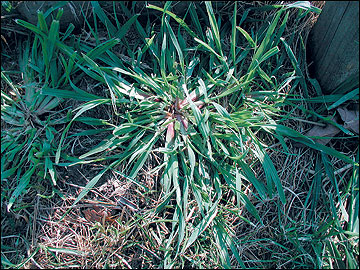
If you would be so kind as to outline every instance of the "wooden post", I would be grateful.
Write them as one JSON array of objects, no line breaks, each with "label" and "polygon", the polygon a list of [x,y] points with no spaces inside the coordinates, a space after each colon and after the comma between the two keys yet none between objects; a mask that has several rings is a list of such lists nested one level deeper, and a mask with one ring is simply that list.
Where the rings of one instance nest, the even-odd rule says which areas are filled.
[{"label": "wooden post", "polygon": [[313,65],[310,69],[315,77],[318,81],[322,89],[323,94],[329,94],[338,86],[350,77],[356,79],[358,85],[359,75],[359,1],[326,1],[322,12],[310,33],[307,46],[311,56]]}]

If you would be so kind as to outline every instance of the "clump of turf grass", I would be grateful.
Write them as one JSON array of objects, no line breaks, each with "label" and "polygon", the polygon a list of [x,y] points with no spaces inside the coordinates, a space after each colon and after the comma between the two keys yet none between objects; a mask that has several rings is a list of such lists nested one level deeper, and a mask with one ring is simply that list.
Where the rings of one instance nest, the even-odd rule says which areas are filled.
[{"label": "clump of turf grass", "polygon": [[[151,210],[146,215],[148,219],[162,217],[172,220],[167,222],[172,231],[169,239],[161,238],[165,259],[161,266],[170,267],[199,266],[213,265],[219,267],[261,265],[261,257],[253,261],[244,260],[240,252],[242,243],[234,239],[229,221],[223,218],[224,213],[230,210],[251,226],[260,226],[264,224],[263,214],[259,214],[256,204],[262,201],[274,200],[279,207],[286,204],[287,194],[262,141],[262,131],[266,132],[282,141],[283,134],[350,162],[348,158],[325,147],[314,145],[304,136],[276,123],[287,120],[273,104],[281,105],[289,93],[282,92],[290,83],[299,84],[303,78],[291,78],[296,72],[285,74],[273,70],[273,66],[281,66],[281,61],[275,58],[283,47],[291,58],[291,49],[281,37],[281,26],[285,27],[285,16],[280,26],[281,13],[286,14],[286,7],[274,7],[281,10],[271,19],[270,28],[266,25],[252,36],[233,22],[230,32],[236,36],[241,34],[246,42],[245,50],[232,43],[231,53],[235,50],[234,56],[223,52],[221,41],[221,21],[216,20],[211,4],[207,3],[205,8],[209,22],[206,38],[202,39],[184,21],[168,11],[170,3],[163,8],[149,7],[163,11],[160,35],[151,35],[151,29],[144,29],[134,20],[139,32],[144,34],[146,45],[130,63],[125,63],[114,56],[109,48],[114,44],[110,41],[101,47],[108,55],[91,53],[91,48],[82,47],[86,52],[78,66],[84,65],[84,72],[108,86],[111,99],[95,99],[81,107],[75,119],[79,119],[81,113],[101,104],[111,104],[122,121],[112,128],[112,133],[102,144],[79,157],[77,164],[106,160],[117,160],[110,165],[110,169],[121,169],[122,175],[141,189],[146,190],[137,177],[149,158],[155,154],[163,158],[152,171],[161,173],[161,194],[155,211]],[[181,42],[181,32],[175,35],[171,17],[175,19],[197,43],[191,47]],[[141,70],[141,60],[151,58],[156,60],[148,64],[156,75],[150,75]],[[259,178],[253,168],[258,159],[265,172],[266,184]],[[91,180],[76,202],[85,196],[88,189],[93,187],[106,170]],[[205,265],[197,256],[198,250],[211,255]],[[242,213],[244,205],[250,214],[246,220]],[[112,33],[109,25],[109,36],[118,36],[118,32]],[[228,204],[225,198],[233,200],[234,205]],[[57,161],[61,158],[58,150]]]}]

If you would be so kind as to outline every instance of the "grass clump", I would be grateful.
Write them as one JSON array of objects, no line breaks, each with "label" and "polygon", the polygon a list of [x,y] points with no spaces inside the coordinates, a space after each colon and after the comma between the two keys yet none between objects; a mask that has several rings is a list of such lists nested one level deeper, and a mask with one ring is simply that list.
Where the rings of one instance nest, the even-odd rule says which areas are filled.
[{"label": "grass clump", "polygon": [[[184,19],[172,12],[172,3],[167,1],[163,7],[147,5],[148,9],[156,10],[159,14],[151,25],[149,19],[145,28],[138,20],[139,14],[133,14],[125,5],[119,4],[129,19],[122,27],[117,17],[109,18],[97,2],[92,2],[94,24],[85,21],[95,43],[79,38],[77,43],[72,40],[66,45],[58,38],[56,19],[48,32],[40,13],[38,28],[24,22],[19,23],[37,33],[35,40],[42,41],[43,55],[40,98],[57,101],[52,108],[58,105],[60,99],[72,97],[85,102],[74,110],[75,115],[67,121],[61,122],[67,124],[56,144],[46,146],[49,152],[44,152],[43,171],[49,170],[50,178],[55,185],[54,167],[88,164],[106,164],[104,169],[90,180],[72,204],[77,205],[98,183],[107,172],[114,171],[141,192],[155,197],[151,206],[134,213],[135,220],[132,226],[141,232],[143,244],[133,240],[132,245],[138,245],[155,259],[157,267],[171,268],[196,267],[264,267],[276,265],[279,258],[249,254],[246,250],[246,243],[260,242],[261,250],[272,250],[277,257],[291,246],[294,253],[285,256],[292,267],[319,267],[325,264],[320,249],[324,244],[318,239],[330,237],[314,230],[310,236],[301,234],[306,226],[326,230],[332,223],[327,219],[320,225],[313,214],[319,203],[320,180],[318,172],[305,203],[311,202],[312,215],[295,217],[302,222],[299,226],[285,213],[292,191],[279,175],[279,168],[270,157],[268,146],[276,140],[287,157],[294,156],[287,143],[288,139],[320,151],[321,159],[316,163],[317,171],[324,170],[334,187],[341,211],[345,209],[329,159],[329,155],[354,166],[354,178],[357,173],[358,163],[346,155],[319,143],[284,124],[289,120],[288,108],[310,111],[294,103],[308,99],[310,94],[304,73],[304,60],[295,56],[294,49],[300,48],[300,55],[305,56],[303,40],[297,48],[293,34],[284,38],[288,21],[294,9],[298,12],[294,20],[299,21],[310,12],[319,10],[306,3],[271,5],[260,7],[272,11],[265,21],[258,23],[256,31],[245,27],[250,9],[238,16],[238,3],[232,5],[228,22],[216,16],[211,2],[205,2],[202,10],[193,3],[189,4]],[[107,138],[78,157],[72,157],[68,150],[69,134],[74,121],[89,125],[106,125]],[[76,85],[83,77],[107,88],[106,97],[87,93]],[[116,121],[81,116],[99,106],[110,107]],[[348,192],[354,206],[348,231],[353,232],[356,221],[354,215],[358,194],[353,184],[349,184]],[[144,172],[159,176],[155,191],[146,185],[140,175]],[[37,165],[31,162],[32,166],[25,175],[28,180],[14,191],[17,197],[26,186]],[[130,44],[125,36],[132,29],[141,39],[142,43]],[[259,239],[251,239],[258,229],[270,234],[263,245]],[[105,25],[108,41],[100,42],[100,22]],[[253,234],[240,238],[240,228],[253,228]],[[335,226],[343,240],[347,239],[341,225],[336,220]],[[312,250],[299,243],[299,234],[311,244]],[[272,205],[275,213],[267,215],[261,207]],[[331,243],[330,256],[339,256],[340,252]],[[168,234],[147,233],[149,229],[163,231],[162,223]],[[335,205],[331,204],[331,219],[338,215]],[[101,129],[85,130],[81,135],[101,132]],[[269,232],[269,226],[275,220],[275,236]],[[44,43],[45,33],[49,33],[50,43]],[[47,130],[47,140],[51,143],[54,139]],[[346,243],[344,253],[354,248]],[[355,266],[356,262],[353,257],[346,262]],[[71,36],[71,26],[64,36]],[[277,246],[268,248],[269,241]],[[50,57],[55,50],[59,56]],[[4,94],[4,100],[13,100]],[[60,57],[61,65],[55,63]]]},{"label": "grass clump", "polygon": [[[54,110],[61,102],[61,98],[42,95],[40,90],[46,87],[57,87],[62,88],[66,85],[65,76],[59,76],[65,72],[62,67],[58,57],[64,58],[55,44],[59,39],[59,21],[54,19],[49,30],[46,25],[43,14],[38,14],[40,27],[36,28],[25,22],[20,23],[31,28],[37,34],[31,44],[29,40],[19,44],[19,71],[22,81],[16,85],[11,79],[7,71],[1,70],[2,83],[6,84],[1,93],[1,112],[2,118],[7,128],[3,129],[1,146],[2,152],[1,170],[2,180],[9,179],[14,175],[17,183],[10,198],[6,197],[8,201],[8,210],[12,207],[13,203],[28,186],[32,178],[47,179],[56,187],[57,176],[52,159],[54,155],[55,143],[54,138],[57,131],[55,126],[67,122],[66,116],[59,111]],[[62,15],[59,11],[57,19]],[[14,184],[9,181],[9,187]]]}]

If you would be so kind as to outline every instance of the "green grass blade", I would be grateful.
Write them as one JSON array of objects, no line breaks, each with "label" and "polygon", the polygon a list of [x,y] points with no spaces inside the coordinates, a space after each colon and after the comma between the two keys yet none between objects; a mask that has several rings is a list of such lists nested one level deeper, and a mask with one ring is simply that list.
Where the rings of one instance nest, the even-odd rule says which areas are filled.
[{"label": "green grass blade", "polygon": [[233,15],[232,26],[231,44],[231,54],[233,62],[233,65],[235,65],[236,59],[236,49],[235,51],[236,45],[236,26],[237,8],[237,2],[235,2],[234,7]]},{"label": "green grass blade", "polygon": [[167,35],[165,31],[163,35],[161,50],[160,67],[160,69],[161,75],[167,86],[169,87],[168,84],[166,77],[166,55],[167,39]]},{"label": "green grass blade", "polygon": [[248,13],[252,10],[250,9],[251,8],[247,9],[244,11],[239,23],[239,26],[241,26],[241,25],[246,19],[248,15]]},{"label": "green grass blade", "polygon": [[62,42],[69,37],[75,28],[75,26],[71,23],[70,23],[67,29],[64,34],[61,38],[60,41]]},{"label": "green grass blade", "polygon": [[87,57],[93,60],[99,57],[108,50],[109,50],[119,43],[119,40],[117,39],[111,39],[107,41],[98,46],[91,50],[87,53],[86,54]]},{"label": "green grass blade", "polygon": [[115,34],[117,29],[116,28],[111,22],[103,10],[100,6],[98,2],[99,1],[91,1],[91,4],[95,13],[104,24],[106,27],[110,36],[110,37],[114,37]]},{"label": "green grass blade", "polygon": [[49,63],[53,56],[55,47],[55,44],[58,38],[59,34],[59,21],[53,20],[50,27],[49,35],[47,41],[47,45],[48,53],[47,51],[48,56],[49,60],[48,58]]},{"label": "green grass blade", "polygon": [[196,241],[201,234],[201,233],[205,231],[212,222],[216,216],[218,211],[217,207],[217,203],[214,203],[209,210],[209,211],[207,214],[195,228],[194,230],[188,239],[186,243],[183,248],[182,252],[183,254],[186,250],[188,248]]},{"label": "green grass blade", "polygon": [[216,222],[216,225],[212,228],[214,228],[213,233],[217,244],[219,256],[222,264],[222,268],[227,269],[231,269],[231,263],[230,256],[228,250],[228,248],[225,241],[226,236],[223,234],[226,234],[219,224],[218,223],[220,222]]},{"label": "green grass blade", "polygon": [[331,182],[335,190],[337,195],[338,195],[339,207],[341,211],[343,219],[347,222],[349,221],[349,216],[346,210],[342,201],[341,196],[339,189],[339,186],[337,182],[336,177],[334,174],[333,166],[330,162],[326,154],[322,153],[321,155],[322,157],[322,161],[324,165],[325,169],[325,171]]},{"label": "green grass blade", "polygon": [[249,43],[251,48],[255,48],[256,46],[256,45],[254,41],[251,37],[245,30],[238,26],[236,26],[236,29],[240,31]]},{"label": "green grass blade", "polygon": [[155,134],[151,141],[148,144],[148,145],[137,161],[134,165],[129,175],[131,179],[132,178],[135,178],[138,172],[142,167],[147,159],[150,153],[152,148],[159,138],[158,134]]},{"label": "green grass blade", "polygon": [[[358,181],[359,177],[359,168],[358,166],[354,166],[353,171],[351,178],[350,186],[349,190],[350,194],[349,203],[350,204],[348,208],[349,210],[349,222],[347,228],[348,231],[354,232],[359,234],[359,191],[358,187],[359,187]],[[359,152],[358,150],[356,161],[359,162]]]},{"label": "green grass blade", "polygon": [[[82,199],[86,196],[89,191],[93,188],[103,175],[106,172],[111,168],[111,166],[118,162],[119,161],[116,161],[104,169],[98,174],[89,181],[85,186],[73,203],[72,206],[73,207]],[[71,208],[65,212],[61,219],[62,219],[70,212],[72,208]]]},{"label": "green grass blade", "polygon": [[[255,144],[256,151],[254,151],[261,163],[264,169],[266,178],[267,178],[268,184],[268,190],[271,197],[272,182],[273,183],[274,183],[277,189],[279,196],[281,202],[285,205],[286,203],[286,199],[281,181],[271,159],[266,152],[263,151],[259,143],[258,142],[256,146]],[[257,141],[253,136],[254,141]]]},{"label": "green grass blade", "polygon": [[185,74],[184,59],[182,51],[175,35],[171,27],[166,19],[165,18],[165,22],[166,26],[169,31],[170,36],[179,57],[181,68],[184,76]]},{"label": "green grass blade", "polygon": [[79,155],[79,159],[83,159],[89,156],[93,155],[97,153],[102,152],[107,149],[112,147],[114,145],[118,143],[118,140],[114,141],[116,137],[109,137],[111,138],[103,141],[97,146],[92,149],[86,153],[80,156]]},{"label": "green grass blade", "polygon": [[204,121],[204,117],[202,115],[200,110],[194,103],[191,99],[191,98],[188,92],[187,88],[185,84],[183,84],[182,87],[186,95],[187,99],[188,103],[189,101],[190,106],[195,118],[196,123],[205,139],[207,139],[209,135],[210,131],[209,126],[207,121]]},{"label": "green grass blade", "polygon": [[77,250],[62,248],[47,247],[41,244],[39,244],[39,246],[49,251],[54,252],[67,254],[72,255],[83,256],[84,258],[87,254],[85,252]]},{"label": "green grass blade", "polygon": [[102,99],[98,100],[94,100],[86,103],[82,105],[78,108],[79,110],[70,122],[66,127],[62,134],[61,139],[60,137],[59,145],[56,152],[55,159],[55,164],[57,164],[59,163],[62,145],[65,138],[66,134],[70,128],[73,121],[83,113],[97,106],[108,102],[108,99]]},{"label": "green grass blade", "polygon": [[263,62],[269,58],[276,54],[280,51],[278,47],[277,46],[270,49],[270,50],[265,53],[259,58],[259,62],[258,64],[262,63]]},{"label": "green grass blade", "polygon": [[215,51],[213,48],[203,41],[195,37],[194,40],[199,43],[207,49],[217,57],[220,61],[224,61],[223,57],[221,56],[217,53]]},{"label": "green grass blade", "polygon": [[313,141],[309,138],[298,132],[292,129],[282,125],[277,124],[275,125],[263,125],[268,128],[273,129],[278,133],[283,136],[288,137],[295,141],[300,142],[316,150],[320,151],[324,153],[338,158],[348,163],[352,164],[356,164],[354,161],[345,155],[339,152],[334,149],[318,143]]},{"label": "green grass blade", "polygon": [[137,15],[132,16],[114,35],[114,37],[118,39],[120,41],[126,34],[129,30],[133,23],[136,22],[137,19],[140,14],[135,14]]},{"label": "green grass blade", "polygon": [[244,87],[241,85],[237,85],[228,89],[225,88],[225,91],[220,94],[220,95],[210,98],[210,100],[215,100],[229,95],[237,91],[238,91]]},{"label": "green grass blade", "polygon": [[353,136],[354,134],[347,129],[345,128],[341,125],[334,121],[329,117],[325,117],[315,112],[316,111],[309,110],[300,105],[295,105],[291,102],[287,100],[285,100],[285,103],[295,106],[300,109],[304,112],[315,116],[320,119],[326,123],[333,125],[338,128],[346,134]]},{"label": "green grass blade", "polygon": [[222,175],[229,186],[234,192],[235,194],[239,194],[239,197],[246,208],[250,213],[252,215],[262,224],[264,224],[263,223],[258,213],[258,212],[247,196],[241,190],[237,190],[234,183],[235,183],[234,177],[225,169],[215,161],[211,161],[217,169]]},{"label": "green grass blade", "polygon": [[40,36],[40,37],[45,38],[46,38],[46,35],[38,28],[32,24],[27,22],[20,19],[16,19],[15,22],[20,25],[32,31]]},{"label": "green grass blade", "polygon": [[7,210],[9,211],[17,198],[18,198],[28,185],[30,181],[31,177],[35,171],[36,167],[37,166],[33,164],[30,170],[29,168],[26,173],[21,177],[18,184],[16,188],[12,194],[9,200],[8,207],[7,205]]},{"label": "green grass blade", "polygon": [[319,14],[321,13],[321,9],[312,5],[310,1],[298,1],[293,3],[287,4],[286,3],[286,8],[297,8],[311,11],[312,12]]},{"label": "green grass blade", "polygon": [[282,12],[282,10],[281,10],[279,11],[278,11],[276,16],[275,18],[267,30],[267,31],[263,40],[258,49],[257,49],[253,58],[253,62],[250,65],[249,69],[251,70],[256,60],[260,59],[260,58],[266,50],[269,45],[270,45],[269,42],[274,31],[277,25],[277,23],[279,19]]},{"label": "green grass blade", "polygon": [[216,221],[216,225],[214,227],[217,231],[221,238],[222,237],[225,241],[225,242],[230,248],[233,254],[237,261],[240,265],[242,269],[246,269],[246,267],[244,263],[239,254],[238,250],[235,245],[233,240],[224,227],[219,221]]},{"label": "green grass blade", "polygon": [[[309,221],[311,221],[313,224],[315,221],[315,211],[319,202],[321,202],[319,200],[320,198],[322,185],[321,184],[321,171],[322,173],[321,167],[321,163],[318,157],[315,165],[315,169],[316,173],[313,180],[312,185],[311,207],[310,212],[307,217]],[[307,200],[305,203],[306,206],[307,202]]]},{"label": "green grass blade", "polygon": [[277,46],[280,41],[280,39],[285,30],[287,21],[288,21],[289,13],[290,12],[287,12],[279,28],[278,32],[274,41],[274,45],[272,46]]},{"label": "green grass blade", "polygon": [[39,11],[38,14],[38,20],[39,26],[41,31],[47,34],[49,30],[48,29],[47,23],[46,23],[43,12],[41,11]]},{"label": "green grass blade", "polygon": [[289,57],[297,75],[300,76],[300,83],[303,89],[305,97],[308,98],[309,96],[307,86],[305,80],[305,78],[303,74],[296,58],[292,50],[285,40],[284,38],[280,38],[280,39],[284,45],[287,53]]},{"label": "green grass blade", "polygon": [[211,28],[211,30],[213,33],[215,39],[215,43],[219,53],[223,58],[223,51],[222,51],[220,35],[218,26],[216,20],[214,12],[212,8],[212,5],[210,1],[206,1],[205,4],[208,15]]},{"label": "green grass blade", "polygon": [[201,37],[202,40],[205,40],[205,37],[199,20],[195,7],[195,2],[191,2],[189,8],[190,6],[189,10],[192,21],[194,23],[198,33]]},{"label": "green grass blade", "polygon": [[173,13],[167,10],[166,11],[162,8],[149,4],[148,6],[147,4],[147,8],[158,10],[164,12],[169,15],[174,19],[183,27],[184,27],[187,32],[193,37],[197,37],[197,36],[189,27],[183,20]]},{"label": "green grass blade", "polygon": [[246,163],[242,161],[238,161],[238,163],[243,171],[245,175],[247,180],[251,183],[252,183],[255,188],[258,192],[261,198],[265,200],[267,197],[266,193],[266,189],[264,185],[256,178],[254,174],[250,168]]},{"label": "green grass blade", "polygon": [[45,160],[45,170],[47,169],[49,171],[50,177],[55,187],[56,185],[56,173],[54,169],[53,164],[49,157],[46,157]]},{"label": "green grass blade", "polygon": [[72,98],[76,100],[83,101],[90,101],[98,99],[106,99],[104,98],[93,94],[87,93],[87,92],[80,89],[76,92],[67,90],[51,88],[47,87],[43,87],[40,92],[40,94],[48,96],[52,96],[60,98]]},{"label": "green grass blade", "polygon": [[356,97],[357,101],[359,98],[359,88],[357,88],[350,92],[345,95],[344,95],[338,100],[326,109],[330,110],[337,107],[347,101],[352,99]]}]

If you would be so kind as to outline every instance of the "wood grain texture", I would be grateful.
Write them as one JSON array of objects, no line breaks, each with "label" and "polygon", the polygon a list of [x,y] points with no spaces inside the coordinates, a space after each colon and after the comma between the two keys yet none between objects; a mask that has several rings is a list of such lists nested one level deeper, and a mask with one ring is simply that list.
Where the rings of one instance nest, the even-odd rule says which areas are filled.
[{"label": "wood grain texture", "polygon": [[355,1],[327,1],[319,18],[312,30],[307,45],[314,65],[313,69],[315,78],[319,81],[321,87],[324,94],[329,93],[349,77],[359,73],[359,2]]}]

